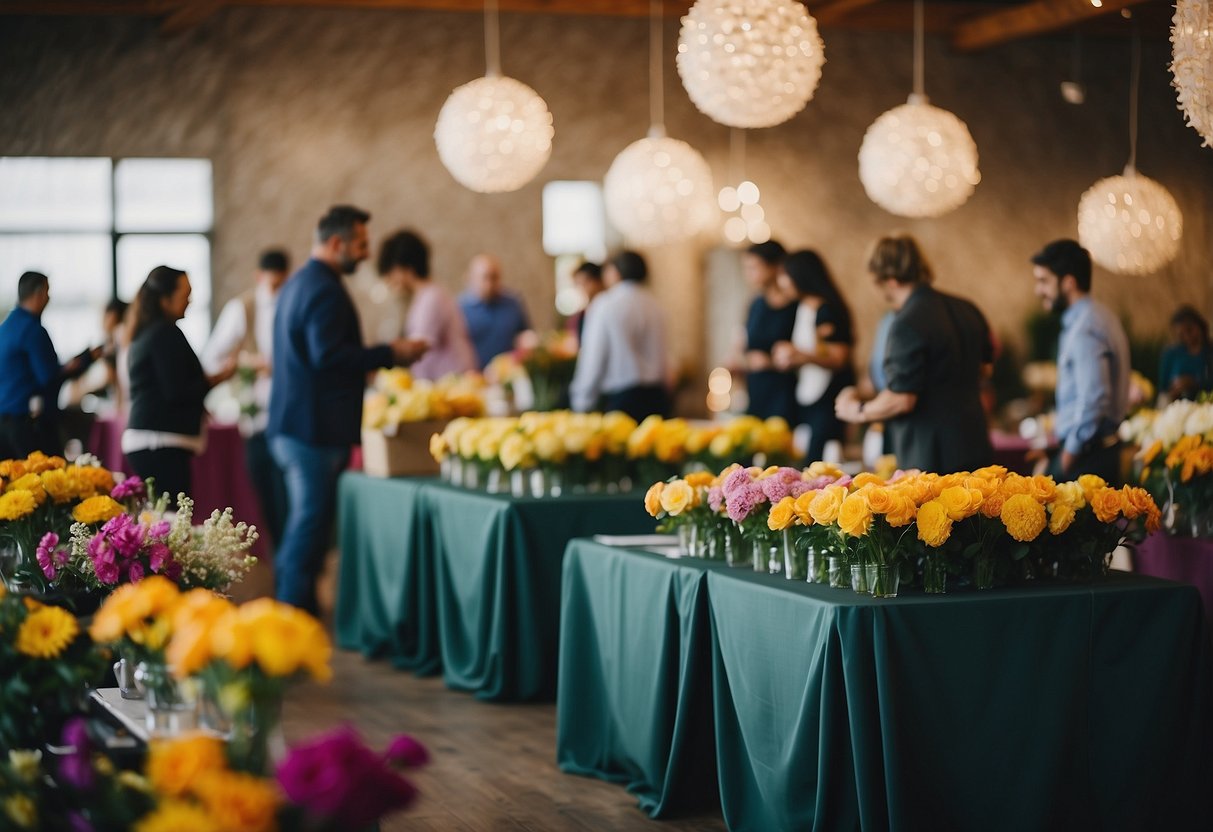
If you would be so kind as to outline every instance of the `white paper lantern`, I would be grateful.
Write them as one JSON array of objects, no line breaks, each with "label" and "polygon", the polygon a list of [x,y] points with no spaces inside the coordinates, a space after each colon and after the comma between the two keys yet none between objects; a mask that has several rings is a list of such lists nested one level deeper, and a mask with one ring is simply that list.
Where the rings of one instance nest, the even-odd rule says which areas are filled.
[{"label": "white paper lantern", "polygon": [[631,243],[642,246],[662,245],[695,236],[711,226],[717,218],[716,197],[709,166],[700,153],[685,142],[663,136],[650,136],[633,143],[620,152],[611,165],[604,179],[604,194],[608,217]]},{"label": "white paper lantern", "polygon": [[1203,145],[1208,146],[1213,139],[1213,40],[1210,35],[1209,17],[1210,11],[1208,0],[1177,0],[1171,35],[1173,47],[1173,84],[1177,90],[1179,107],[1184,113],[1188,124],[1198,131],[1204,140]]},{"label": "white paper lantern", "polygon": [[453,91],[442,107],[436,125],[434,136],[441,161],[456,180],[473,191],[488,193],[514,191],[529,182],[543,167],[550,156],[554,132],[552,116],[544,100],[530,87],[510,77],[487,76],[462,85]]},{"label": "white paper lantern", "polygon": [[877,205],[896,215],[917,218],[941,216],[957,208],[967,200],[980,180],[977,149],[965,123],[952,113],[929,104],[924,97],[911,95],[908,103],[885,112],[867,130],[859,152],[859,175],[866,192]]},{"label": "white paper lantern", "polygon": [[814,19],[797,0],[698,0],[682,20],[677,56],[677,69],[695,107],[715,121],[733,127],[760,128],[778,125],[798,113],[815,94],[824,61],[824,48]]},{"label": "white paper lantern", "polygon": [[1095,262],[1114,273],[1140,275],[1152,273],[1173,260],[1177,254],[1182,233],[1182,215],[1174,198],[1159,182],[1141,175],[1130,166],[1122,176],[1114,176],[1099,180],[1081,196],[1078,211],[1079,242],[1090,252]]}]

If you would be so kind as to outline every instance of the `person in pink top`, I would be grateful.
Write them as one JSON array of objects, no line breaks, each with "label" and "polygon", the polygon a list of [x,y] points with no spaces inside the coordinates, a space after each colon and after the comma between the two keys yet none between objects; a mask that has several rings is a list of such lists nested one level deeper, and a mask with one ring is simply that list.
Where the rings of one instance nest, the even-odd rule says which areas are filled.
[{"label": "person in pink top", "polygon": [[467,372],[477,369],[476,353],[468,336],[466,324],[461,311],[451,295],[431,280],[429,270],[429,248],[423,239],[412,231],[402,230],[394,233],[382,243],[378,260],[378,274],[394,288],[408,291],[412,297],[407,315],[404,336],[410,339],[424,339],[430,346],[425,355],[411,366],[410,370],[415,377],[434,380],[449,374]]}]

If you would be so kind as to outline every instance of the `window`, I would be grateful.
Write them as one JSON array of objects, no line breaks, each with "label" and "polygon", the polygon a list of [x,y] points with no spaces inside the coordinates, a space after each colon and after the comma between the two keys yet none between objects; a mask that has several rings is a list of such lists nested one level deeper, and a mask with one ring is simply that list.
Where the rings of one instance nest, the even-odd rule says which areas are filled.
[{"label": "window", "polygon": [[196,350],[201,349],[209,332],[211,288],[210,239],[213,223],[212,172],[210,160],[187,159],[0,157],[0,310],[15,304],[18,277],[28,269],[46,273],[51,279],[51,302],[42,319],[62,359],[100,342],[100,324],[103,307],[114,296],[131,301],[150,269],[164,263],[187,271],[193,288],[192,301],[181,327]]},{"label": "window", "polygon": [[555,271],[555,303],[558,313],[563,316],[572,315],[585,307],[587,299],[572,281],[573,270],[585,259],[600,261],[605,255],[607,230],[601,184],[589,181],[551,181],[544,186],[542,198],[543,246],[546,253],[556,258]]}]

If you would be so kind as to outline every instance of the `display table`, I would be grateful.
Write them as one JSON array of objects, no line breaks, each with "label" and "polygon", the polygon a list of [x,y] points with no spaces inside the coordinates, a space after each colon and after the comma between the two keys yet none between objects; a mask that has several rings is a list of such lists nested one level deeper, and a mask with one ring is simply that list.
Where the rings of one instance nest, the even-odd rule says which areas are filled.
[{"label": "display table", "polygon": [[1137,547],[1133,558],[1135,570],[1140,573],[1196,586],[1202,598],[1207,620],[1213,621],[1213,541],[1209,540],[1169,536],[1159,532],[1150,536]]},{"label": "display table", "polygon": [[731,830],[815,829],[1082,830],[1208,829],[1213,819],[1207,796],[1213,740],[1213,667],[1198,594],[1190,587],[1118,572],[1096,585],[1047,585],[932,597],[911,593],[880,601],[841,590],[738,572],[707,574],[713,633],[715,728],[723,814]]},{"label": "display table", "polygon": [[426,672],[441,666],[446,684],[491,700],[549,700],[555,697],[562,557],[569,539],[601,533],[634,534],[652,532],[654,520],[645,513],[641,494],[587,494],[538,499],[475,492],[428,480],[378,480],[347,472],[339,486],[341,558],[337,611],[339,645],[391,654],[397,664]]},{"label": "display table", "polygon": [[[235,425],[210,424],[207,429],[207,443],[205,451],[192,459],[192,498],[195,504],[195,522],[200,523],[216,510],[232,507],[235,521],[257,526],[261,535],[252,548],[252,554],[263,556],[269,551],[268,534],[264,529],[259,500],[247,472],[244,450],[244,441]],[[88,449],[109,469],[129,473],[133,473],[121,450],[122,420],[115,417],[100,417],[94,422],[90,435]]]},{"label": "display table", "polygon": [[670,559],[645,552],[608,547],[588,540],[573,540],[566,551],[563,568],[559,688],[557,718],[557,760],[561,770],[624,784],[653,818],[718,807],[711,705],[710,629],[706,587],[708,570],[728,567],[704,560]]}]

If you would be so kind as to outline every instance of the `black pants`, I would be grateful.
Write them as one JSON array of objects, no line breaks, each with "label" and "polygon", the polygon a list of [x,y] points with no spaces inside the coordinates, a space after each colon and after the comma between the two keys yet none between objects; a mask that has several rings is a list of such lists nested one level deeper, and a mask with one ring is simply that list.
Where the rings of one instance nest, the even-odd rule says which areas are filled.
[{"label": "black pants", "polygon": [[822,459],[826,442],[835,439],[841,441],[844,434],[844,425],[835,414],[834,405],[834,395],[828,394],[813,404],[800,406],[799,423],[809,426],[809,441],[806,450],[805,461],[806,465]]},{"label": "black pants", "polygon": [[192,485],[192,467],[193,452],[179,448],[161,448],[163,449],[137,451],[125,454],[127,459],[137,475],[146,481],[151,479],[156,493],[167,493],[170,498],[170,507],[175,506],[178,493],[184,493],[190,497]]},{"label": "black pants", "polygon": [[663,385],[638,385],[613,393],[605,393],[602,398],[603,412],[622,411],[639,422],[651,415],[669,416],[670,404],[668,393]]},{"label": "black pants", "polygon": [[27,416],[0,416],[0,459],[23,459],[36,450],[51,455],[62,454],[63,450],[62,444],[56,442],[55,435],[52,424],[43,419],[37,419]]},{"label": "black pants", "polygon": [[1087,448],[1077,455],[1069,469],[1062,471],[1060,450],[1051,458],[1047,473],[1051,474],[1057,482],[1072,481],[1084,474],[1092,474],[1100,476],[1112,487],[1119,487],[1122,483],[1121,456],[1122,444],[1118,442],[1110,446],[1105,446],[1100,443],[1092,443],[1094,447]]},{"label": "black pants", "polygon": [[281,542],[287,513],[288,501],[284,475],[270,452],[265,432],[257,432],[245,440],[245,455],[249,476],[257,495],[266,531],[275,547]]}]

